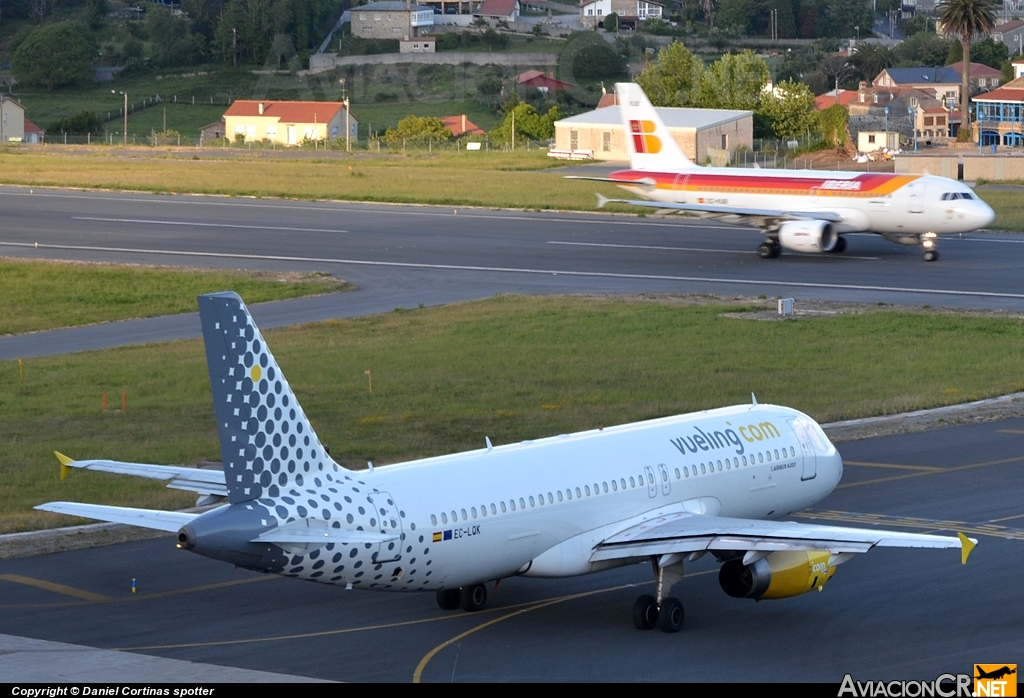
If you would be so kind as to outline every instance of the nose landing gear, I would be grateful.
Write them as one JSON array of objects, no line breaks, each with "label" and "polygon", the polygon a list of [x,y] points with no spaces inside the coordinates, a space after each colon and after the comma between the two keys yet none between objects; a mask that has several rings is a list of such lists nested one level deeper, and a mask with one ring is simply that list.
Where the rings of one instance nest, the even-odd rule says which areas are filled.
[{"label": "nose landing gear", "polygon": [[939,254],[936,248],[937,235],[933,232],[929,232],[921,235],[921,242],[923,249],[923,259],[927,262],[937,261],[939,257]]}]

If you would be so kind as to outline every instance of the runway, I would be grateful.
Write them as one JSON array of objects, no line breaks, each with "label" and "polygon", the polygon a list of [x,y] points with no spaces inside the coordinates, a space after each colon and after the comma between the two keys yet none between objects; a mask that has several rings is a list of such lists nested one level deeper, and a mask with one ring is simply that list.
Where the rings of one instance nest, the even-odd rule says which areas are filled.
[{"label": "runway", "polygon": [[[0,255],[149,264],[330,272],[356,284],[358,291],[330,298],[290,301],[285,310],[256,319],[269,328],[279,316],[286,324],[479,298],[501,293],[698,293],[781,296],[797,298],[973,308],[1024,309],[1018,271],[1024,264],[1024,240],[1012,235],[979,233],[940,240],[941,261],[924,264],[916,247],[899,246],[872,235],[851,235],[845,255],[788,255],[764,261],[754,252],[761,236],[755,229],[673,217],[511,211],[478,209],[90,192],[0,186],[0,208],[5,223],[0,234]],[[198,321],[187,317],[123,323],[60,335],[0,339],[0,359],[198,335]]]},{"label": "runway", "polygon": [[[873,550],[842,565],[823,591],[783,600],[759,602],[731,599],[717,586],[717,566],[707,557],[687,566],[687,576],[674,591],[686,604],[686,626],[677,636],[632,628],[631,602],[650,587],[648,565],[637,565],[585,577],[558,580],[506,579],[490,596],[489,609],[476,614],[440,611],[431,594],[392,594],[355,591],[251,573],[175,549],[170,538],[0,562],[0,605],[3,633],[215,665],[345,681],[542,681],[839,682],[847,672],[858,680],[934,679],[941,673],[970,673],[974,662],[1020,662],[1024,605],[1020,604],[1019,570],[1024,539],[1023,469],[1024,418],[839,444],[847,467],[841,486],[824,502],[794,518],[802,521],[931,532],[962,531],[981,540],[966,567],[960,564],[959,551]],[[139,593],[131,595],[131,579],[137,578]]]}]

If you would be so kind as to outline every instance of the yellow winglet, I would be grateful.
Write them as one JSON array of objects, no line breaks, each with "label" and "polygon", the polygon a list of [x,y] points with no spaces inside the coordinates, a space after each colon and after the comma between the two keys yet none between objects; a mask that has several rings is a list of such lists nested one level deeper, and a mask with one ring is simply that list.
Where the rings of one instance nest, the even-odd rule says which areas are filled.
[{"label": "yellow winglet", "polygon": [[958,537],[961,543],[962,564],[966,566],[968,558],[973,550],[977,546],[977,541],[969,538],[961,532],[958,532]]},{"label": "yellow winglet", "polygon": [[64,480],[71,471],[72,469],[69,465],[74,460],[54,450],[54,454],[61,463],[60,479]]}]

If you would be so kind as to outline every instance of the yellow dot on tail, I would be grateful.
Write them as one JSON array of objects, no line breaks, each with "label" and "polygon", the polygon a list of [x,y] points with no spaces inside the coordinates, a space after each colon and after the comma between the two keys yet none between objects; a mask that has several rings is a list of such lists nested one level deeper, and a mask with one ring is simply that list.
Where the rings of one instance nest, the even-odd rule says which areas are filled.
[{"label": "yellow dot on tail", "polygon": [[259,365],[254,365],[251,372],[251,376],[254,383],[259,382],[261,377],[261,369]]}]

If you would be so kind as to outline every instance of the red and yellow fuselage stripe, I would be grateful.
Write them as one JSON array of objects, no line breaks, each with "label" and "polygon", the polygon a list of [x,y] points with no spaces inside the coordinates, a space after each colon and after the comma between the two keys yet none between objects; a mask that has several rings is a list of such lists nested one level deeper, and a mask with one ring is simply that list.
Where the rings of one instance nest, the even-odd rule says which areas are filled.
[{"label": "red and yellow fuselage stripe", "polygon": [[863,173],[851,178],[838,173],[830,177],[829,173],[808,177],[794,177],[749,173],[725,174],[693,172],[680,174],[624,170],[612,173],[609,177],[625,185],[634,184],[641,185],[653,181],[658,192],[702,192],[751,194],[756,195],[829,196],[855,198],[871,198],[889,195],[921,176],[883,173]]}]

